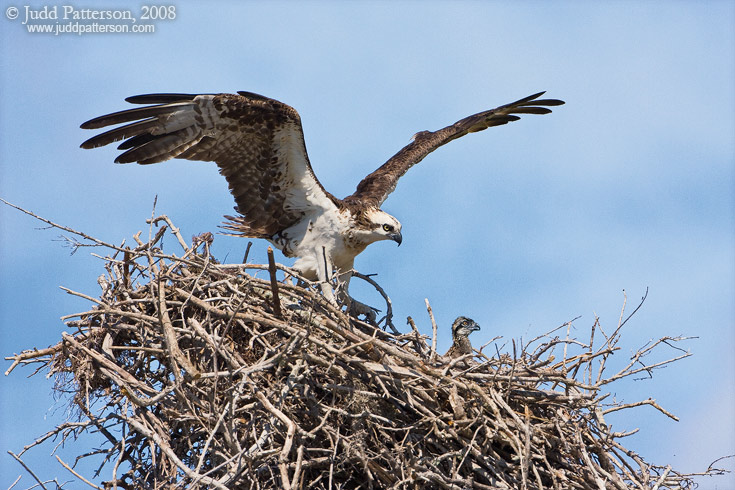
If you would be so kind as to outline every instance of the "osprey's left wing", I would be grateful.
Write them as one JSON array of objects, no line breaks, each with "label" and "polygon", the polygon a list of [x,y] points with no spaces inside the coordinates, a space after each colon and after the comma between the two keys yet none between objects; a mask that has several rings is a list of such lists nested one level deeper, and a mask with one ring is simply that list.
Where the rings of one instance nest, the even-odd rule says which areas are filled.
[{"label": "osprey's left wing", "polygon": [[515,114],[546,114],[552,111],[545,106],[555,106],[564,104],[562,100],[550,99],[538,99],[546,92],[541,92],[508,104],[464,118],[452,125],[434,132],[424,131],[417,133],[413,138],[412,142],[401,150],[375,171],[367,176],[358,184],[356,192],[344,199],[345,202],[359,202],[365,205],[373,205],[379,207],[395,188],[398,180],[403,175],[412,167],[437,148],[453,140],[469,133],[483,130],[490,127],[502,125],[521,118]]},{"label": "osprey's left wing", "polygon": [[115,158],[116,163],[152,164],[174,158],[216,162],[222,175],[226,178],[240,214],[228,228],[246,236],[269,237],[301,220],[306,213],[337,208],[340,202],[323,188],[315,176],[308,159],[299,115],[295,109],[278,101],[252,93],[240,92],[236,94],[155,94],[130,97],[126,100],[131,103],[156,105],[123,111],[95,118],[80,125],[85,129],[95,129],[118,124],[124,125],[96,136],[82,143],[81,148],[94,148],[125,139],[118,148],[126,151]]}]

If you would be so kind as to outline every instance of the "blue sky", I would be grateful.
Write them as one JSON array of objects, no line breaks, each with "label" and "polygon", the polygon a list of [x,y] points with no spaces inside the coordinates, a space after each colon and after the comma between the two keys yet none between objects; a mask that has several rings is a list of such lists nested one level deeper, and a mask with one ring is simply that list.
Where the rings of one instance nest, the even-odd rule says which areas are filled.
[{"label": "blue sky", "polygon": [[[641,431],[623,442],[652,461],[683,471],[701,471],[717,457],[735,453],[735,6],[730,2],[354,2],[212,2],[206,5],[175,1],[176,19],[156,22],[152,34],[41,35],[28,33],[19,20],[0,18],[0,196],[50,219],[111,242],[119,242],[143,228],[157,194],[159,212],[168,214],[187,236],[215,230],[234,203],[214,164],[178,161],[146,167],[113,165],[114,147],[84,152],[78,145],[93,133],[78,128],[88,118],[125,108],[125,96],[154,92],[256,92],[284,101],[300,111],[312,166],[325,187],[338,196],[350,195],[358,181],[406,144],[417,130],[438,129],[463,117],[542,90],[568,103],[547,116],[534,117],[457,140],[435,152],[406,175],[383,207],[403,223],[404,242],[400,248],[389,242],[374,244],[357,259],[357,269],[376,276],[393,300],[399,327],[410,314],[426,334],[430,329],[423,301],[428,297],[442,329],[439,348],[450,346],[448,324],[460,314],[472,317],[484,328],[472,338],[477,346],[496,336],[529,339],[579,315],[574,333],[586,339],[596,313],[609,330],[616,325],[626,291],[630,310],[649,287],[648,301],[627,327],[617,365],[639,346],[666,334],[698,337],[685,345],[695,355],[655,374],[653,380],[621,382],[610,387],[618,401],[633,402],[650,396],[682,419],[677,423],[646,407],[609,419],[619,431],[640,427]],[[0,349],[3,355],[56,343],[65,327],[58,318],[90,306],[58,289],[61,285],[95,296],[102,263],[85,249],[71,256],[54,231],[6,206],[0,206]],[[16,451],[66,416],[66,407],[51,397],[52,382],[20,368],[0,382],[0,488],[7,488],[22,470],[5,452]],[[217,235],[214,252],[222,259],[239,262],[248,241]],[[26,459],[45,477],[60,473],[48,446],[31,452]],[[735,488],[735,476],[701,480],[701,488]],[[355,286],[354,295],[378,304],[370,291]],[[264,260],[266,243],[254,242],[255,260]]]}]

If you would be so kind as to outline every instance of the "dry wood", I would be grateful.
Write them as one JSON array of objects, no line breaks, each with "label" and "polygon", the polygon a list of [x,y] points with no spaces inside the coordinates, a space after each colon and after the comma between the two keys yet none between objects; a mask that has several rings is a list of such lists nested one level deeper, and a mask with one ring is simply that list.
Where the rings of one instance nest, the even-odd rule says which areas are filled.
[{"label": "dry wood", "polygon": [[[646,405],[674,418],[652,399],[628,403],[610,402],[605,388],[614,381],[652,371],[691,354],[679,347],[684,337],[667,337],[651,343],[621,362],[622,367],[610,375],[604,370],[615,353],[626,318],[623,312],[613,333],[607,336],[596,318],[588,344],[571,337],[568,323],[564,337],[555,336],[556,329],[506,353],[483,354],[452,363],[436,354],[436,323],[427,300],[432,343],[411,318],[411,331],[403,335],[390,324],[390,299],[379,289],[388,304],[387,332],[354,320],[323,299],[319,286],[302,279],[303,287],[277,281],[276,270],[293,277],[297,273],[270,260],[268,265],[221,265],[209,253],[212,236],[195,238],[188,246],[166,216],[150,219],[149,241],[134,248],[113,246],[79,233],[82,237],[109,248],[100,298],[68,291],[91,300],[91,310],[64,317],[74,333],[64,334],[57,346],[11,355],[9,373],[18,365],[34,365],[56,377],[56,391],[70,394],[81,421],[64,423],[25,448],[16,458],[22,464],[22,453],[54,437],[68,444],[83,432],[97,431],[104,436],[100,450],[78,458],[99,458],[103,488],[170,489],[174,488],[287,489],[325,488],[567,489],[690,488],[691,476],[648,463],[618,442],[626,433],[612,433],[603,415]],[[163,252],[163,240],[172,235],[183,250],[183,257]],[[654,349],[659,357],[646,364]],[[26,467],[40,487],[44,484]],[[722,472],[710,467],[705,474]]]}]

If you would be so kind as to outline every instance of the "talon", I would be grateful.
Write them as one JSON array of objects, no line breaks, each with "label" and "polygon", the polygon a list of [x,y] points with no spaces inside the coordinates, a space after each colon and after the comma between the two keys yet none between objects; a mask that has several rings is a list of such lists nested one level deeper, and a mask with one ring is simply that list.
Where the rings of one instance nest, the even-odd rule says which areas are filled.
[{"label": "talon", "polygon": [[349,314],[357,318],[361,315],[365,315],[365,322],[372,324],[376,324],[377,314],[380,310],[353,299],[350,304],[349,309]]}]

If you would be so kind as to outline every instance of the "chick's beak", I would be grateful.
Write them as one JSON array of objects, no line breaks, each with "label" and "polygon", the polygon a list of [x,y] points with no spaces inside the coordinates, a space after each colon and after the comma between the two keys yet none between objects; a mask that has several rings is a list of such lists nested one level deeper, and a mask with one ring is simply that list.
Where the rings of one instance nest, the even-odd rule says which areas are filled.
[{"label": "chick's beak", "polygon": [[388,235],[390,239],[391,239],[396,242],[397,242],[398,246],[400,246],[402,242],[402,235],[400,232],[396,232]]}]

